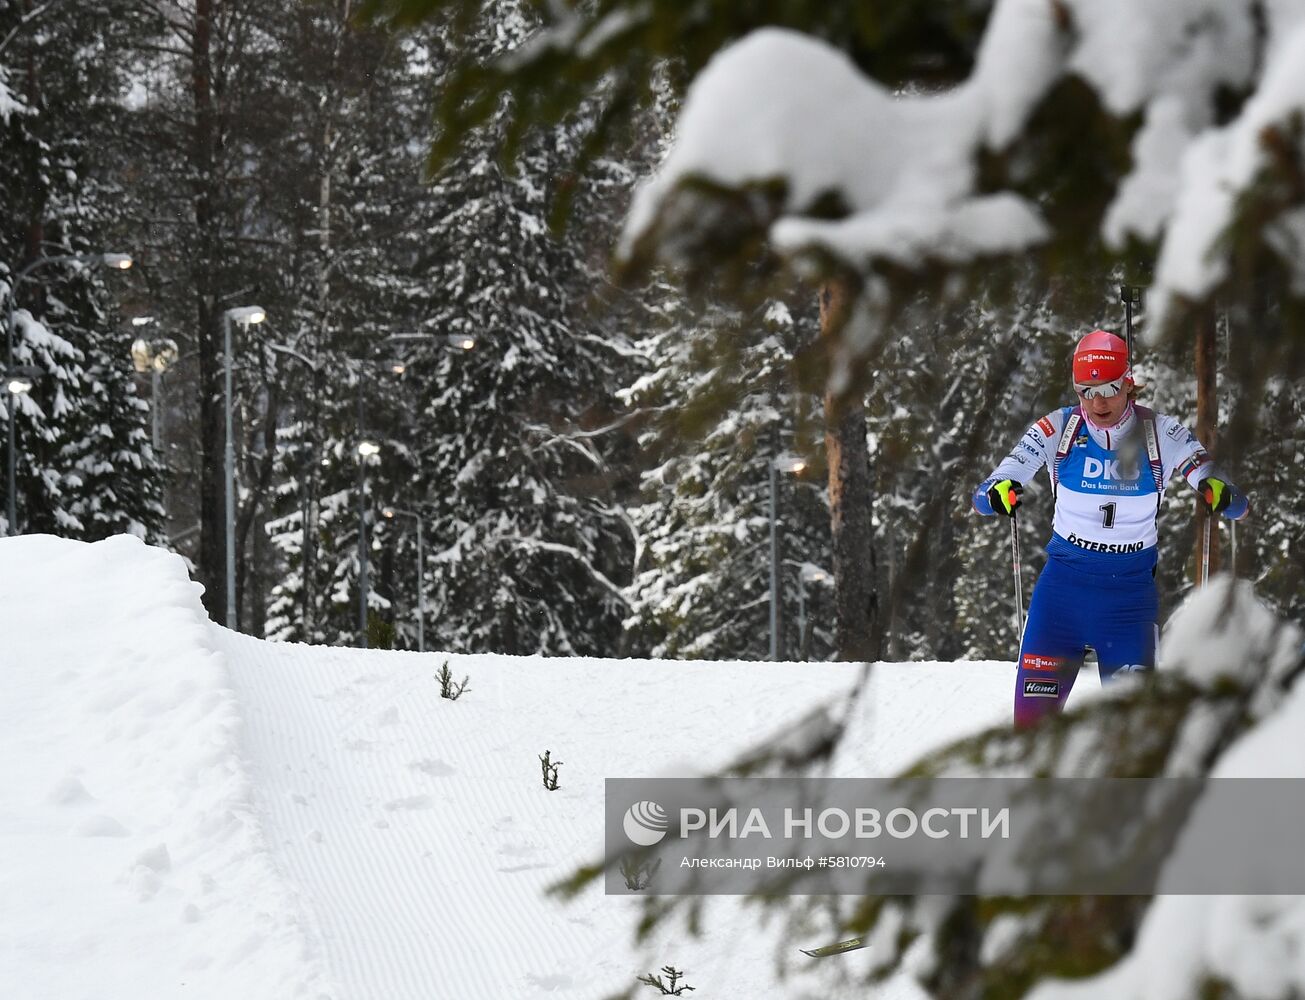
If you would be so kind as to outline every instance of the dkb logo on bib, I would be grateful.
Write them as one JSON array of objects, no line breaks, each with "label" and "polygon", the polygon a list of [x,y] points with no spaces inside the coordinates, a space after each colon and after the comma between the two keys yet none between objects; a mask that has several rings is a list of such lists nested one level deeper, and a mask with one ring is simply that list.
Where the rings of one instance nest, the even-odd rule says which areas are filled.
[{"label": "dkb logo on bib", "polygon": [[1137,469],[1130,468],[1120,471],[1121,460],[1101,460],[1087,456],[1084,460],[1083,474],[1085,478],[1091,478],[1108,480],[1131,481],[1138,478]]}]

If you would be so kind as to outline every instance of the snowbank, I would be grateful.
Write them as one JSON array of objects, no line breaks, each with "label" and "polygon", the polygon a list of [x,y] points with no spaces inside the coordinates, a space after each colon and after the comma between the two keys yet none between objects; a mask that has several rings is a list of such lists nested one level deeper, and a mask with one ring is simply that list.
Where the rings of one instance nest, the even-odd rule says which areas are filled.
[{"label": "snowbank", "polygon": [[212,647],[213,630],[180,558],[124,536],[89,545],[42,535],[0,539],[0,630],[4,636],[0,688],[0,755],[6,775],[0,789],[0,900],[0,979],[5,997],[112,1000],[245,997],[275,1000],[322,995],[321,976],[293,897],[262,839],[240,753],[240,721],[224,660]]}]

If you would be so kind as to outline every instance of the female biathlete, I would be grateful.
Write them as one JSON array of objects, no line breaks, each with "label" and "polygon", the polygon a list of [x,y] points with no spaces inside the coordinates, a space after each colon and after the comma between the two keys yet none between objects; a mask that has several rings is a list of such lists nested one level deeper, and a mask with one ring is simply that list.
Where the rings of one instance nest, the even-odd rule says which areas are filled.
[{"label": "female biathlete", "polygon": [[1014,709],[1016,726],[1026,726],[1064,706],[1087,648],[1095,650],[1103,683],[1119,673],[1153,668],[1158,636],[1158,597],[1154,578],[1157,559],[1157,521],[1166,483],[1176,470],[1214,511],[1236,521],[1247,516],[1248,498],[1219,473],[1196,437],[1175,419],[1138,405],[1126,343],[1113,333],[1097,330],[1080,339],[1073,354],[1073,382],[1079,403],[1052,411],[1029,428],[1017,445],[974,492],[973,505],[978,514],[1013,516],[1020,504],[1024,483],[1045,465],[1049,471],[1054,499],[1053,529],[1046,565],[1036,582],[1021,643]]}]

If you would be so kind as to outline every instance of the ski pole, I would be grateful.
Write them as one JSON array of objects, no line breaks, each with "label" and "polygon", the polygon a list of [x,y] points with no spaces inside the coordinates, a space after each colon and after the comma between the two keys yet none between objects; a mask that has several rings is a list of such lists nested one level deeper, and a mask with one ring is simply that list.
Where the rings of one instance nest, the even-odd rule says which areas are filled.
[{"label": "ski pole", "polygon": [[1208,583],[1211,539],[1211,516],[1208,510],[1205,516],[1203,534],[1202,564],[1201,571],[1201,585]]},{"label": "ski pole", "polygon": [[1134,356],[1133,349],[1133,325],[1134,307],[1141,309],[1143,302],[1143,287],[1138,285],[1120,285],[1120,299],[1126,308],[1126,340],[1128,357],[1131,365]]},{"label": "ski pole", "polygon": [[1230,540],[1230,553],[1231,575],[1236,577],[1237,557],[1236,520],[1229,520]]},{"label": "ski pole", "polygon": [[1013,573],[1014,577],[1017,633],[1016,638],[1018,643],[1022,641],[1023,623],[1022,588],[1022,582],[1017,520],[1016,514],[1012,510],[1011,519],[1011,530]]}]

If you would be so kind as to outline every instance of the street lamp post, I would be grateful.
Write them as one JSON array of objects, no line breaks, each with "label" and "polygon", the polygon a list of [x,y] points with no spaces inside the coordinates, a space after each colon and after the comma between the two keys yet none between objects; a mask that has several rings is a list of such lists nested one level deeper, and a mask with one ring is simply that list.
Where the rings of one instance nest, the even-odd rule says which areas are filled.
[{"label": "street lamp post", "polygon": [[359,605],[359,634],[362,648],[368,648],[369,561],[366,510],[366,460],[378,454],[380,450],[378,443],[364,439],[364,413],[363,380],[360,372],[358,380],[357,396],[356,449],[358,460],[358,479],[357,483],[358,515]]},{"label": "street lamp post", "polygon": [[357,381],[355,447],[358,464],[357,484],[358,524],[359,640],[362,648],[368,648],[368,611],[370,579],[366,507],[366,461],[381,451],[379,444],[364,437],[365,416],[364,405],[364,371],[367,366],[386,365],[393,373],[402,374],[404,368],[400,365],[389,364],[381,359],[349,358],[350,362],[357,367],[356,375]]},{"label": "street lamp post", "polygon": [[[315,499],[314,478],[317,474],[317,449],[311,416],[306,412],[301,416],[306,443],[300,472],[303,492],[301,553],[303,614],[302,635],[305,642],[311,642],[315,627],[314,604],[314,583],[315,567],[313,529],[315,522]],[[319,405],[321,365],[319,361],[285,345],[270,343],[268,348],[277,355],[300,362],[310,371],[311,390],[308,396],[315,408]]]},{"label": "street lamp post", "polygon": [[[14,428],[19,396],[29,393],[37,380],[43,373],[42,369],[31,365],[11,366],[4,371],[4,382],[7,393],[7,420],[9,427],[9,445],[11,460],[14,453]],[[16,534],[15,470],[11,461],[9,472],[8,518],[9,526],[8,535]]]},{"label": "street lamp post", "polygon": [[381,513],[388,519],[399,517],[408,517],[413,519],[416,525],[417,606],[417,639],[419,652],[425,652],[424,635],[424,625],[426,614],[424,579],[424,519],[419,512],[386,506]]},{"label": "street lamp post", "polygon": [[266,317],[265,311],[256,305],[226,309],[222,314],[224,338],[224,407],[225,433],[224,456],[225,501],[226,581],[226,626],[234,630],[238,628],[236,599],[235,548],[235,491],[232,395],[232,341],[231,326],[234,321],[247,330],[249,325],[262,322]]},{"label": "street lamp post", "polygon": [[[131,352],[135,370],[142,374],[148,372],[151,376],[151,434],[152,446],[156,456],[161,453],[162,375],[178,360],[179,350],[175,340],[160,337],[150,340],[139,338],[132,343]],[[147,317],[137,317],[131,322],[137,327],[146,325],[153,320]]]},{"label": "street lamp post", "polygon": [[[400,359],[387,360],[376,358],[351,358],[347,359],[358,368],[358,380],[356,446],[359,465],[357,487],[358,500],[359,624],[360,641],[364,649],[368,644],[369,565],[365,492],[366,488],[366,460],[380,453],[380,445],[364,438],[363,370],[368,366],[383,366],[394,375],[403,375],[407,364]],[[381,340],[382,345],[406,341],[427,341],[440,343],[450,349],[469,351],[475,348],[477,342],[469,336],[432,334],[415,332],[399,332]]]},{"label": "street lamp post", "polygon": [[799,474],[805,469],[805,462],[793,456],[780,456],[769,461],[770,539],[770,638],[769,659],[775,662],[780,657],[780,620],[781,612],[779,535],[778,522],[778,477],[780,472]]},{"label": "street lamp post", "polygon": [[827,572],[812,563],[800,563],[798,576],[799,582],[799,655],[802,661],[809,659],[810,634],[806,603],[806,588],[809,583],[828,584],[833,583],[833,577]]},{"label": "street lamp post", "polygon": [[[121,270],[129,269],[133,262],[130,255],[118,253],[85,253],[37,257],[15,273],[10,268],[8,272],[12,276],[7,288],[6,339],[7,343],[6,373],[15,372],[15,324],[17,287],[39,267],[55,263],[79,262],[99,264]],[[17,404],[16,396],[31,390],[29,384],[25,390],[10,390],[7,409],[7,535],[17,535],[16,488],[16,437],[15,432]]]}]

